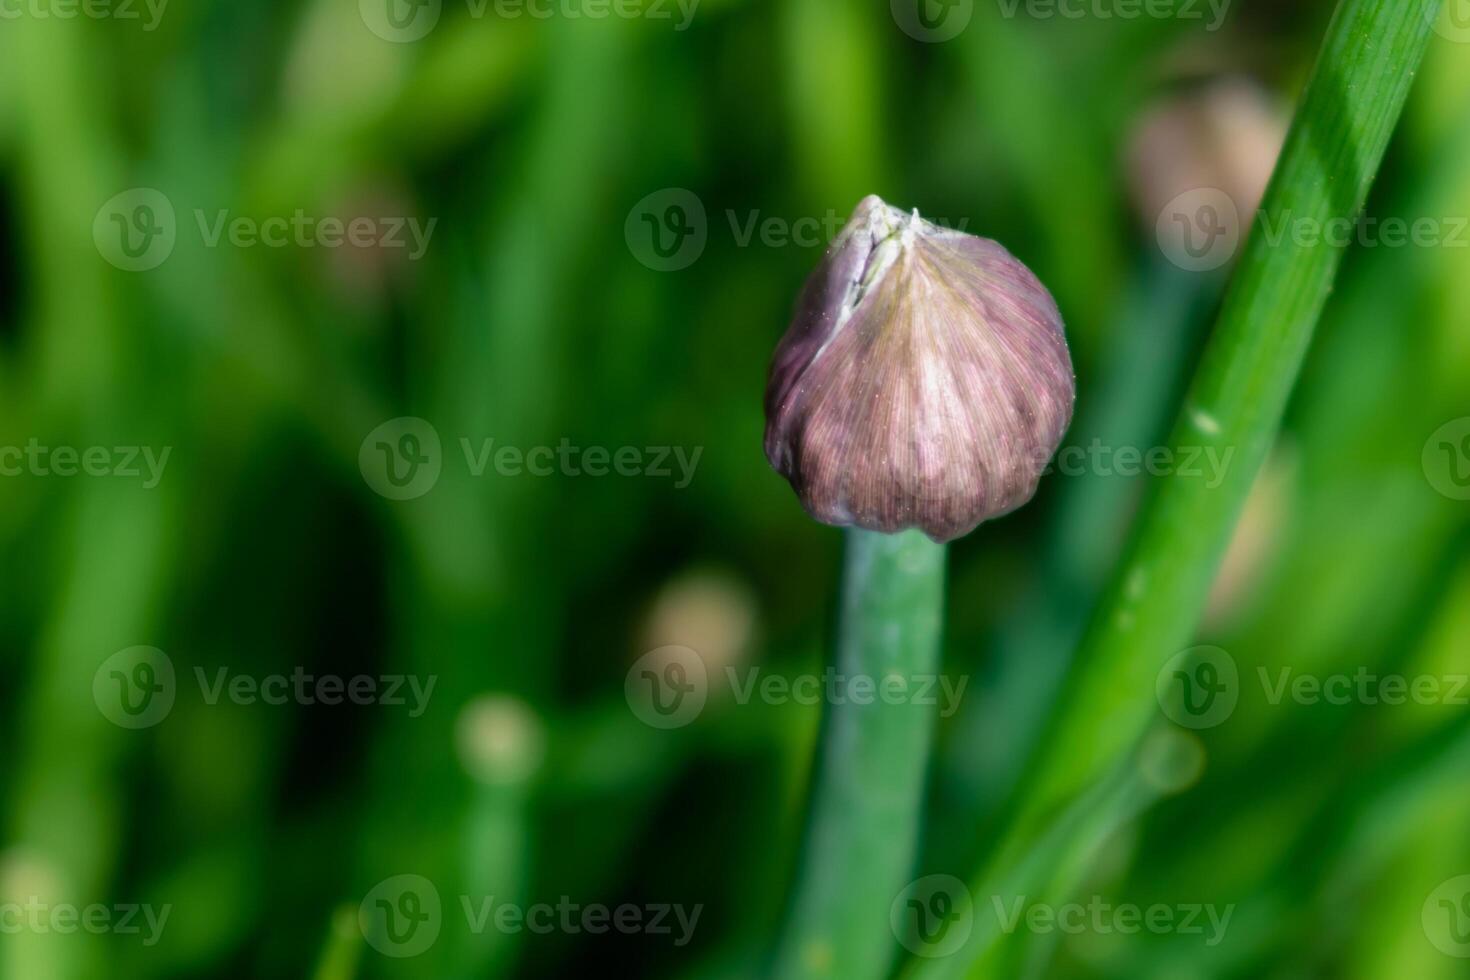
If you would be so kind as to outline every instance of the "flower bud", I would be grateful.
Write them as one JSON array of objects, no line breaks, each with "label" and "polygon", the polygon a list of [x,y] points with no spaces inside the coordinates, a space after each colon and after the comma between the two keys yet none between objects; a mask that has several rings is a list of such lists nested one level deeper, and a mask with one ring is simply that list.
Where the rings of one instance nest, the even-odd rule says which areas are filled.
[{"label": "flower bud", "polygon": [[1131,190],[1145,224],[1152,227],[1159,215],[1181,196],[1204,189],[1220,189],[1236,207],[1238,221],[1248,226],[1257,211],[1285,139],[1288,117],[1268,91],[1246,78],[1227,77],[1162,98],[1140,115],[1128,142],[1128,173]]},{"label": "flower bud", "polygon": [[822,522],[891,532],[917,526],[936,541],[948,541],[1028,501],[1070,421],[1076,388],[1060,315],[1050,294],[1030,271],[995,241],[948,230],[868,196],[859,206],[802,290],[792,325],[774,353],[766,397],[765,453],[772,466],[789,480],[809,513]]},{"label": "flower bud", "polygon": [[456,722],[456,743],[461,762],[471,775],[488,785],[513,785],[528,781],[539,769],[544,759],[546,735],[544,722],[530,705],[515,696],[506,694],[483,694],[462,707]]}]

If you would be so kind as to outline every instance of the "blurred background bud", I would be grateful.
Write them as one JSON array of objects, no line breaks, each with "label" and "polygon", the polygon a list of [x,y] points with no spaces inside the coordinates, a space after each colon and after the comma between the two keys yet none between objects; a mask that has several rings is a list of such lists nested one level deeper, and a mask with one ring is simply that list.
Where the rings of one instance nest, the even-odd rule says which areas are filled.
[{"label": "blurred background bud", "polygon": [[411,280],[415,265],[422,256],[418,251],[430,248],[431,237],[417,239],[404,227],[412,220],[421,236],[428,228],[428,218],[420,216],[420,210],[402,186],[395,181],[384,179],[371,179],[357,182],[341,197],[328,202],[326,214],[339,217],[343,225],[351,227],[354,221],[365,220],[371,223],[372,233],[364,236],[344,235],[340,246],[325,250],[330,281],[338,300],[348,307],[366,311],[380,309],[386,304],[391,292]]},{"label": "blurred background bud", "polygon": [[717,672],[727,665],[734,665],[748,656],[758,629],[758,611],[755,596],[747,584],[728,571],[712,568],[697,568],[682,572],[664,584],[655,595],[639,631],[639,649],[646,650],[674,646],[687,647],[697,651],[708,670]]},{"label": "blurred background bud", "polygon": [[1233,201],[1241,221],[1248,225],[1259,205],[1285,138],[1288,116],[1274,96],[1251,78],[1230,76],[1200,82],[1160,98],[1138,116],[1127,144],[1127,173],[1130,190],[1142,221],[1150,228],[1171,202],[1188,193],[1208,189],[1220,190]]},{"label": "blurred background bud", "polygon": [[487,784],[524,783],[537,773],[545,756],[545,732],[541,719],[525,701],[510,695],[484,695],[470,702],[462,709],[456,724],[456,743],[462,766],[476,779]]}]

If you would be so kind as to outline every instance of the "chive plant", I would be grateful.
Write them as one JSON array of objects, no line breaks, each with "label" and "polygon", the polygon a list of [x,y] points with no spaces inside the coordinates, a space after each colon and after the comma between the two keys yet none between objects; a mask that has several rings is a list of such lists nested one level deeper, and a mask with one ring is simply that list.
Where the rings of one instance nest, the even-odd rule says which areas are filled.
[{"label": "chive plant", "polygon": [[[1025,502],[1070,421],[1075,386],[1057,307],[1035,277],[995,243],[940,229],[867,198],[804,288],[791,329],[777,349],[767,394],[766,454],[817,520],[850,527],[837,658],[839,671],[906,676],[938,668],[944,556],[943,543]],[[1087,846],[1145,803],[1123,771],[1150,718],[1156,669],[1193,632],[1227,536],[1269,448],[1346,245],[1256,235],[1246,250],[1169,442],[1236,449],[1236,464],[1220,487],[1175,479],[1156,485],[1080,652],[1074,677],[976,894],[1022,885],[1064,889],[1090,860]],[[777,977],[879,977],[890,968],[888,913],[911,871],[933,720],[913,706],[843,703],[827,706],[798,875],[774,970]],[[1337,10],[1261,211],[1267,220],[1328,223],[1359,216],[1427,43],[1439,0],[1344,0]],[[981,929],[952,956],[915,965],[922,976],[1005,975],[993,931]]]},{"label": "chive plant", "polygon": [[791,328],[775,352],[767,396],[766,454],[815,518],[849,530],[836,664],[838,673],[886,696],[836,699],[827,707],[800,868],[788,926],[777,952],[776,976],[860,978],[885,974],[891,950],[889,909],[911,874],[934,719],[932,708],[911,698],[915,684],[938,673],[946,542],[1028,501],[1071,418],[1076,386],[1057,304],[1035,276],[995,241],[944,229],[871,196],[864,199],[803,290]]}]

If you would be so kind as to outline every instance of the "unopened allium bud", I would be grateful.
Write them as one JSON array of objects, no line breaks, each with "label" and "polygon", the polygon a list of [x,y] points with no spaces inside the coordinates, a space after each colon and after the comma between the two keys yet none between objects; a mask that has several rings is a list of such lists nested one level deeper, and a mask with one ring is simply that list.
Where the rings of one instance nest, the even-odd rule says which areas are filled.
[{"label": "unopened allium bud", "polygon": [[803,289],[792,325],[775,352],[767,390],[765,452],[773,467],[788,479],[809,512],[823,522],[890,532],[916,526],[937,541],[948,541],[1028,501],[1070,421],[1076,387],[1059,311],[1050,294],[1030,271],[997,242],[936,226],[869,195],[859,206]]}]

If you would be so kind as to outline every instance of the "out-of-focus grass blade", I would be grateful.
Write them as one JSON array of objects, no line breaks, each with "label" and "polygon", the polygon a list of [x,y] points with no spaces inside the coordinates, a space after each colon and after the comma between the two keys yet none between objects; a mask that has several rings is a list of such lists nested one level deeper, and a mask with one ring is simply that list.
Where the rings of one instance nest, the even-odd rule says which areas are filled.
[{"label": "out-of-focus grass blade", "polygon": [[[982,876],[976,893],[983,902],[995,875],[1030,855],[1031,846],[1080,793],[1118,763],[1143,730],[1154,709],[1155,674],[1167,658],[1190,639],[1235,518],[1273,440],[1302,359],[1346,248],[1324,243],[1311,247],[1288,236],[1267,236],[1260,227],[1249,243],[1170,441],[1172,446],[1234,451],[1234,463],[1219,486],[1210,490],[1199,480],[1169,479],[1157,483],[1079,653],[1079,668],[1030,777],[1029,790],[995,860],[995,872]],[[1438,0],[1344,0],[1335,16],[1263,206],[1263,227],[1280,228],[1284,222],[1308,222],[1317,227],[1358,217],[1428,42]],[[975,975],[988,975],[992,951],[971,941],[953,956],[924,963],[917,972],[924,977],[957,975],[971,964]]]},{"label": "out-of-focus grass blade", "polygon": [[[795,0],[782,6],[782,32],[795,148],[794,161],[803,191],[836,201],[838,209],[854,207],[863,195],[880,191],[885,174],[880,123],[876,109],[881,103],[872,15],[855,6],[835,0]],[[842,106],[863,106],[860,111],[834,110],[834,99],[840,96]]]},{"label": "out-of-focus grass blade", "polygon": [[1287,398],[1345,249],[1325,242],[1312,246],[1262,233],[1287,221],[1325,228],[1331,221],[1358,217],[1428,41],[1435,1],[1344,0],[1338,11],[1264,203],[1262,221],[1249,244],[1170,441],[1175,446],[1234,451],[1234,463],[1217,489],[1180,477],[1160,481],[1142,515],[1125,558],[1082,646],[1080,666],[1033,796],[1039,810],[1087,783],[1137,736],[1154,703],[1154,677],[1164,660],[1190,638],[1236,515],[1273,440]]},{"label": "out-of-focus grass blade", "polygon": [[315,980],[352,980],[357,974],[357,968],[362,948],[362,937],[357,920],[357,909],[349,904],[338,908],[333,914],[320,960],[314,975]]}]

